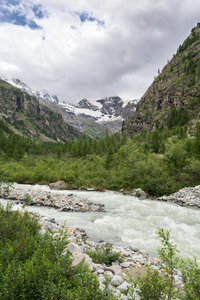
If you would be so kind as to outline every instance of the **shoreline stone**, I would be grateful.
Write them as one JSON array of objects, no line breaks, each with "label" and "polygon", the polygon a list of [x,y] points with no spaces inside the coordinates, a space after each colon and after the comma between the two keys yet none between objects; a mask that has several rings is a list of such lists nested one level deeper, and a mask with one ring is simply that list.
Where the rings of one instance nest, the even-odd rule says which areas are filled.
[{"label": "shoreline stone", "polygon": [[175,203],[181,206],[188,207],[200,208],[200,185],[193,187],[186,187],[179,190],[178,192],[174,193],[169,196],[164,195],[164,196],[156,198],[158,199],[156,200],[171,202]]},{"label": "shoreline stone", "polygon": [[105,212],[104,205],[95,203],[77,196],[72,193],[67,195],[61,193],[57,194],[50,191],[32,190],[24,191],[19,188],[14,188],[10,187],[7,191],[2,185],[0,188],[0,198],[16,201],[15,203],[18,204],[30,205],[43,206],[51,207],[56,209],[60,209],[60,211],[71,212],[86,212],[90,211],[95,212]]},{"label": "shoreline stone", "polygon": [[[86,234],[85,229],[68,227],[60,224],[55,219],[52,223],[52,219],[42,216],[38,213],[30,213],[37,217],[41,227],[40,231],[43,233],[47,230],[52,233],[54,238],[57,239],[61,229],[68,233],[68,239],[69,243],[63,253],[64,256],[68,251],[70,253],[73,259],[72,268],[75,268],[82,262],[88,266],[91,271],[97,278],[102,289],[106,288],[104,282],[106,278],[110,278],[109,289],[111,293],[119,295],[125,300],[128,299],[129,288],[132,286],[129,281],[127,274],[136,279],[138,271],[144,274],[146,271],[145,266],[150,266],[154,269],[158,270],[160,274],[163,274],[160,264],[159,265],[160,260],[156,258],[150,257],[146,251],[137,249],[130,247],[112,245],[112,252],[120,252],[124,260],[122,263],[116,263],[111,266],[108,266],[94,263],[87,253],[85,253],[87,249],[93,250],[98,248],[100,245],[88,239],[85,241]],[[177,270],[174,276],[175,283],[181,286],[181,272]],[[107,243],[102,241],[101,245],[105,245]],[[137,295],[137,290],[134,290],[135,294]],[[139,300],[139,297],[135,298]]]}]

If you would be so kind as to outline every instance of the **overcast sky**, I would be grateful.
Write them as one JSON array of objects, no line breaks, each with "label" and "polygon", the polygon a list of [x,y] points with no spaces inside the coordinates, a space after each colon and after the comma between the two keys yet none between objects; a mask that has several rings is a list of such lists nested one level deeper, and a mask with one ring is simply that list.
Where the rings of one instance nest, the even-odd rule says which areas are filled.
[{"label": "overcast sky", "polygon": [[162,70],[163,66],[172,58],[179,46],[189,34],[191,30],[200,20],[200,0],[84,0],[0,0],[0,75],[9,78],[19,78],[32,88],[36,90],[46,90],[51,94],[55,94],[62,100],[70,102],[77,102],[83,98],[93,100],[105,97],[118,95],[125,100],[137,99],[141,97],[152,82],[159,69]]}]

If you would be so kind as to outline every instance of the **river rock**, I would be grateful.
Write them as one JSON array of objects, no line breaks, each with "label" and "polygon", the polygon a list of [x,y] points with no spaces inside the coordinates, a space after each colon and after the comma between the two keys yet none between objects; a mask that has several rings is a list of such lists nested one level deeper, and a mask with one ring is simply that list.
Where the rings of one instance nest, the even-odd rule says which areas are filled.
[{"label": "river rock", "polygon": [[164,196],[158,198],[158,200],[165,201],[173,202],[179,205],[184,206],[193,206],[199,208],[200,208],[200,185],[199,185],[195,187],[186,187],[181,189],[177,192],[168,196],[164,195]]},{"label": "river rock", "polygon": [[81,252],[82,254],[82,250],[77,244],[70,242],[68,245],[68,252],[69,250],[70,254],[79,253]]},{"label": "river rock", "polygon": [[105,271],[104,273],[104,277],[107,276],[112,279],[114,275],[111,271]]},{"label": "river rock", "polygon": [[62,190],[66,188],[66,183],[63,181],[58,181],[54,183],[50,183],[49,185],[50,189],[55,190]]},{"label": "river rock", "polygon": [[[68,195],[64,194],[60,194],[49,191],[34,190],[32,189],[25,191],[19,188],[10,188],[5,194],[3,187],[0,187],[0,197],[7,199],[15,200],[17,203],[21,203],[26,205],[30,205],[43,206],[52,207],[56,209],[60,209],[61,211],[72,212],[84,212],[91,211],[96,212],[96,211],[100,212],[104,212],[104,205],[91,202],[86,199],[83,199],[75,195],[71,194]],[[58,186],[62,186],[62,181],[57,182]],[[27,199],[27,197],[31,201],[23,201]],[[54,218],[52,218],[51,222],[54,223]],[[82,237],[85,233],[81,233]]]},{"label": "river rock", "polygon": [[83,260],[84,262],[84,254],[82,253],[74,253],[73,256],[72,268],[76,268]]},{"label": "river rock", "polygon": [[84,254],[84,263],[88,266],[90,270],[93,270],[93,263],[91,258],[86,254]]},{"label": "river rock", "polygon": [[97,274],[104,274],[104,269],[102,267],[101,269],[97,269]]},{"label": "river rock", "polygon": [[105,271],[110,271],[115,275],[123,276],[122,275],[122,271],[120,266],[118,265],[112,265],[114,266],[107,267],[106,266]]},{"label": "river rock", "polygon": [[131,284],[125,281],[123,283],[118,286],[117,285],[117,289],[121,292],[127,292],[129,287],[131,286]]},{"label": "river rock", "polygon": [[93,265],[92,260],[87,254],[79,253],[74,253],[73,256],[74,259],[72,263],[72,268],[75,268],[76,267],[82,262],[88,266],[90,270],[93,270]]},{"label": "river rock", "polygon": [[132,262],[127,261],[125,262],[124,262],[120,264],[122,268],[128,268],[132,266]]},{"label": "river rock", "polygon": [[147,198],[147,196],[145,192],[140,188],[136,188],[138,189],[133,190],[131,194],[132,195],[139,198],[141,200],[143,200]]},{"label": "river rock", "polygon": [[130,248],[132,251],[137,252],[139,249],[135,246],[131,245]]},{"label": "river rock", "polygon": [[114,276],[111,281],[110,283],[111,285],[116,287],[122,284],[124,280],[123,279],[122,277],[118,275],[114,275]]}]

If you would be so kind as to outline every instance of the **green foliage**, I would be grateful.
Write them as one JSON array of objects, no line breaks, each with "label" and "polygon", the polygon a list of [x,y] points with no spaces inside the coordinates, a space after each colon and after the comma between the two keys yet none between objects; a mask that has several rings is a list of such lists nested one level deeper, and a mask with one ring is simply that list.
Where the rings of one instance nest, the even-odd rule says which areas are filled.
[{"label": "green foliage", "polygon": [[[156,270],[151,267],[147,266],[146,268],[146,272],[142,277],[140,272],[138,272],[138,276],[136,280],[131,279],[129,280],[133,283],[138,295],[139,295],[141,300],[155,300],[166,299],[170,300],[174,299],[191,300],[196,300],[200,299],[200,292],[199,288],[200,284],[200,270],[195,258],[192,260],[189,259],[180,263],[176,255],[178,251],[176,246],[170,240],[170,230],[157,229],[157,234],[160,239],[161,238],[162,247],[158,249],[158,253],[161,259],[161,266],[165,273],[161,274]],[[179,267],[182,272],[182,277],[184,288],[180,290],[175,287],[174,282],[173,276],[175,271]],[[134,292],[133,288],[131,286],[130,291],[131,298],[129,300],[135,299]]]},{"label": "green foliage", "polygon": [[196,300],[200,299],[200,269],[197,263],[196,258],[192,259],[194,260],[188,259],[186,262],[182,261],[181,268],[182,274],[182,278],[184,285],[185,299],[188,300]]},{"label": "green foliage", "polygon": [[92,187],[99,189],[107,189],[118,190],[123,188],[127,191],[140,187],[151,195],[156,196],[168,195],[176,191],[182,187],[190,185],[194,186],[199,184],[199,166],[200,152],[199,123],[197,123],[194,131],[194,137],[187,137],[187,125],[183,125],[189,117],[188,111],[172,110],[169,114],[168,121],[170,129],[164,130],[157,121],[156,129],[149,133],[146,129],[142,134],[133,135],[132,139],[127,140],[125,135],[114,135],[110,136],[107,134],[105,139],[94,140],[86,136],[74,142],[58,143],[46,143],[21,137],[13,134],[6,134],[5,131],[0,131],[0,180],[6,182],[30,183],[34,184],[39,182],[45,184],[59,180],[65,180],[67,188]]},{"label": "green foliage", "polygon": [[117,299],[108,293],[99,289],[99,284],[97,279],[86,266],[80,265],[75,269],[72,270],[71,266],[72,260],[69,253],[63,254],[63,251],[66,247],[66,235],[60,231],[60,238],[55,240],[49,233],[41,235],[39,231],[40,227],[36,219],[30,216],[27,212],[21,213],[17,211],[11,211],[8,205],[5,210],[0,206],[0,299],[16,299],[44,299],[89,300]]},{"label": "green foliage", "polygon": [[107,244],[105,245],[97,247],[95,250],[87,250],[86,252],[92,259],[94,263],[101,264],[105,264],[108,266],[109,266],[113,263],[111,262],[122,262],[123,260],[121,256],[121,253],[117,252],[113,252],[112,249],[109,244]]},{"label": "green foliage", "polygon": [[170,130],[171,129],[177,126],[184,126],[190,119],[190,117],[187,109],[181,110],[183,109],[176,110],[178,109],[171,109],[168,115],[167,122],[167,126]]},{"label": "green foliage", "polygon": [[141,273],[138,273],[138,277],[134,282],[135,288],[139,289],[138,291],[138,295],[139,295],[141,300],[157,300],[166,299],[166,295],[164,293],[166,292],[166,288],[167,284],[164,277],[161,277],[161,276],[157,270],[153,270],[151,267],[147,267],[146,272],[146,274],[141,277]]},{"label": "green foliage", "polygon": [[[193,29],[192,27],[191,33],[192,31],[192,35],[191,35],[186,39],[182,45],[180,45],[177,51],[177,53],[180,53],[188,49],[190,45],[191,45],[196,41],[199,39],[199,34],[200,33],[196,32],[196,27],[194,27]],[[198,28],[198,23],[197,26]]]},{"label": "green foliage", "polygon": [[162,229],[158,229],[157,232],[158,237],[161,238],[161,243],[163,247],[160,249],[158,249],[158,253],[161,259],[162,263],[162,267],[165,271],[168,277],[166,277],[166,287],[167,295],[168,295],[167,299],[172,299],[176,296],[176,292],[173,286],[173,276],[174,272],[178,265],[179,260],[176,256],[177,252],[179,252],[177,249],[176,245],[174,245],[172,241],[171,243],[169,239],[170,235],[170,230],[163,231],[165,230]]}]

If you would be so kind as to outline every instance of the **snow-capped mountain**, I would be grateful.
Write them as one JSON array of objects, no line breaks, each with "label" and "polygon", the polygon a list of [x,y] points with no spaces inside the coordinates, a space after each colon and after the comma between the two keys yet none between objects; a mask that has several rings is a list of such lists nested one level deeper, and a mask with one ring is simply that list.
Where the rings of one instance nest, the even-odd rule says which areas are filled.
[{"label": "snow-capped mountain", "polygon": [[[76,104],[71,104],[67,102],[59,100],[57,96],[53,95],[52,97],[47,91],[35,91],[29,87],[19,79],[7,79],[0,77],[3,80],[27,93],[32,96],[34,96],[47,105],[58,111],[63,114],[63,116],[67,123],[84,131],[85,129],[83,124],[85,119],[90,120],[99,124],[109,129],[113,133],[121,129],[122,121],[126,119],[135,112],[138,100],[126,101],[117,96],[112,97],[108,97],[94,101],[88,101],[87,99],[83,99]],[[78,119],[77,121],[76,116]]]},{"label": "snow-capped mountain", "polygon": [[129,116],[135,112],[138,100],[127,101],[123,101],[120,97],[116,96],[114,97],[107,97],[99,100],[93,101],[91,102],[86,99],[83,99],[80,101],[74,106],[69,105],[69,103],[59,103],[64,109],[70,113],[74,113],[75,115],[79,115],[88,117],[92,117],[96,122],[101,123],[109,122],[117,120],[121,122]]},{"label": "snow-capped mountain", "polygon": [[57,105],[59,101],[56,95],[50,96],[47,91],[44,90],[40,91],[35,91],[26,85],[25,83],[18,79],[8,79],[1,77],[0,78],[1,79],[20,89],[24,92],[28,93],[29,95],[34,96],[40,100],[48,101],[57,103]]}]

